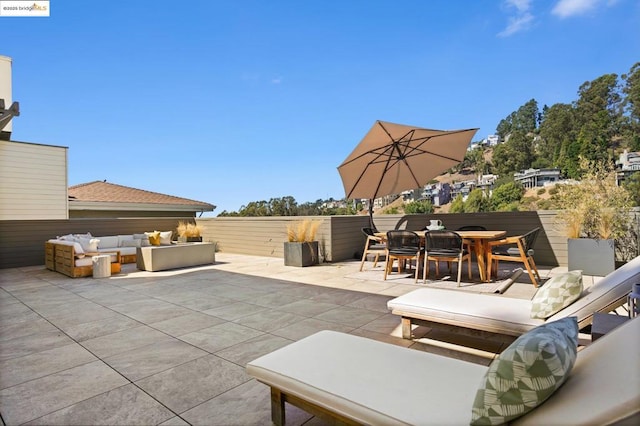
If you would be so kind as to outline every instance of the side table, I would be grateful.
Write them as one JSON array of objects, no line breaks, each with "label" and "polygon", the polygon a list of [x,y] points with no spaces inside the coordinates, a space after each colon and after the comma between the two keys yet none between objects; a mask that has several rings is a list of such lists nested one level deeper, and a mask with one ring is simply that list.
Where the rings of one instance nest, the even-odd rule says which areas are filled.
[{"label": "side table", "polygon": [[111,256],[108,254],[104,255],[98,255],[92,256],[92,274],[94,278],[105,278],[111,276]]},{"label": "side table", "polygon": [[611,331],[625,322],[629,320],[629,317],[620,315],[600,313],[594,313],[593,320],[591,328],[591,332],[592,342],[596,340]]}]

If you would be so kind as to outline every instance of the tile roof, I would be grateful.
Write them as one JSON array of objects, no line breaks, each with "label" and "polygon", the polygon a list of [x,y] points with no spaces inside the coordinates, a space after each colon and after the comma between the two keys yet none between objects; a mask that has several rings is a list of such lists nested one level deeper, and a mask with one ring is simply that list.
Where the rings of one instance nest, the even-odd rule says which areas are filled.
[{"label": "tile roof", "polygon": [[102,181],[95,181],[68,187],[69,201],[76,201],[118,203],[137,203],[154,204],[177,205],[191,205],[212,210],[216,207],[211,204],[199,201],[134,188]]}]

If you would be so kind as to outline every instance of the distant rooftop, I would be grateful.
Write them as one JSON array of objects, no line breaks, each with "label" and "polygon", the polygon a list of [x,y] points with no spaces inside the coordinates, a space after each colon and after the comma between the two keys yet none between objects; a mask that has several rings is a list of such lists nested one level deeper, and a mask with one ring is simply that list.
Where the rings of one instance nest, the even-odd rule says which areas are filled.
[{"label": "distant rooftop", "polygon": [[205,202],[139,189],[102,181],[94,181],[69,187],[68,189],[69,201],[74,202],[118,203],[155,204],[182,206],[188,205],[196,207],[200,211],[213,211],[216,206]]}]

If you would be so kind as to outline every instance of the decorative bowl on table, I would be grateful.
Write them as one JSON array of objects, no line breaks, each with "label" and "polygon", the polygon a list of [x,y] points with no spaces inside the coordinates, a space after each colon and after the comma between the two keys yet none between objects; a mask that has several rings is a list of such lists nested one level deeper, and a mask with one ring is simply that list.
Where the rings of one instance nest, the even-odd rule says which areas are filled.
[{"label": "decorative bowl on table", "polygon": [[445,227],[441,225],[437,226],[439,225],[432,226],[430,225],[426,227],[428,231],[429,230],[444,230],[445,228]]}]

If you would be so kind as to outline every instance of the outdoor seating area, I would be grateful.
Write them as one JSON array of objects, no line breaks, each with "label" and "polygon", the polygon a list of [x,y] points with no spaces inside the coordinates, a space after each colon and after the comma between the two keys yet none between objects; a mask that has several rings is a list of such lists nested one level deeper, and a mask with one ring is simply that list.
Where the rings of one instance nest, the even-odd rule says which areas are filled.
[{"label": "outdoor seating area", "polygon": [[70,277],[88,277],[94,275],[93,257],[100,255],[109,255],[111,264],[110,274],[120,273],[122,264],[135,263],[140,270],[155,271],[215,263],[215,243],[176,243],[172,241],[173,231],[155,231],[137,234],[94,237],[90,234],[72,234],[48,240],[45,244],[45,265],[49,270],[59,272]]},{"label": "outdoor seating area", "polygon": [[[0,270],[0,299],[2,318],[0,329],[0,411],[5,424],[191,424],[195,425],[270,424],[272,416],[271,390],[245,372],[246,364],[314,334],[328,331],[366,338],[365,350],[371,340],[384,353],[407,347],[399,357],[438,359],[452,367],[460,363],[480,372],[514,340],[480,338],[413,324],[411,339],[403,338],[401,318],[389,310],[389,302],[418,289],[447,292],[430,288],[431,284],[363,279],[359,260],[323,264],[308,268],[284,267],[282,259],[218,253],[216,264],[155,272],[137,270],[135,263],[122,265],[122,273],[106,278],[68,278],[40,266]],[[516,280],[503,295],[474,294],[468,287],[485,283],[467,283],[451,293],[529,303],[536,290],[523,273],[524,280]],[[287,424],[324,424],[321,415],[284,403]],[[544,281],[564,274],[566,269],[537,266]],[[352,355],[348,349],[332,350],[337,369]],[[380,355],[373,352],[364,358],[356,356],[363,373]],[[583,276],[585,292],[605,279]],[[380,396],[392,391],[390,380],[383,385]],[[316,371],[322,371],[328,364],[319,357]],[[356,383],[348,373],[340,377],[347,383]],[[393,398],[388,401],[401,404],[409,400]],[[603,344],[618,356],[623,356],[609,344]],[[389,373],[393,373],[393,361],[386,361]],[[589,338],[582,333],[581,345]],[[610,341],[605,333],[601,341]],[[381,265],[375,273],[383,274]]]}]

